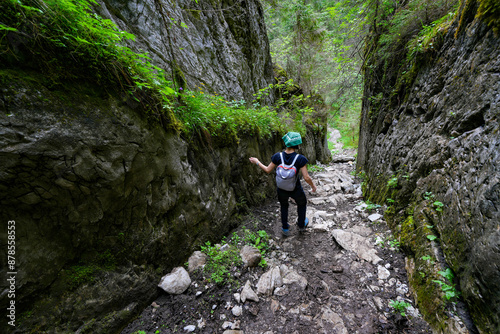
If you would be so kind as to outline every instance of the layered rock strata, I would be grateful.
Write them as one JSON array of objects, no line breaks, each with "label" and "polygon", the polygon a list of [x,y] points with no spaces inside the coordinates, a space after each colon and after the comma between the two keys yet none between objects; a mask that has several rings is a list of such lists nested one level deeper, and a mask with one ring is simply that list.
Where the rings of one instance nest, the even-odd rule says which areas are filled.
[{"label": "layered rock strata", "polygon": [[[480,333],[496,333],[500,331],[500,135],[499,117],[500,113],[500,41],[497,27],[476,10],[484,1],[468,1],[463,3],[458,15],[441,39],[438,35],[434,41],[437,50],[431,52],[414,66],[415,78],[399,97],[390,97],[377,104],[374,97],[395,87],[389,82],[379,82],[380,77],[367,72],[357,168],[366,172],[365,195],[373,201],[390,205],[387,216],[392,215],[391,223],[409,257],[407,265],[414,293],[424,315],[438,333],[453,332],[453,325],[448,322],[448,309],[453,308],[436,281],[440,280],[450,286],[454,285],[466,304]],[[456,278],[449,281],[441,274],[449,268]],[[469,329],[474,332],[474,325],[470,324]]]}]

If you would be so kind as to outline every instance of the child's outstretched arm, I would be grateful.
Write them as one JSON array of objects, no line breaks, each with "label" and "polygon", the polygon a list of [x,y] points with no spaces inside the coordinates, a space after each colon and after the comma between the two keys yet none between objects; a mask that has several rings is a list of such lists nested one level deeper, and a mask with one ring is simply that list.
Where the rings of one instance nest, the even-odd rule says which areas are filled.
[{"label": "child's outstretched arm", "polygon": [[269,174],[272,170],[273,171],[276,166],[273,162],[270,162],[270,164],[266,166],[260,162],[257,158],[253,157],[250,157],[249,159],[251,163],[257,164],[259,167],[267,173]]}]

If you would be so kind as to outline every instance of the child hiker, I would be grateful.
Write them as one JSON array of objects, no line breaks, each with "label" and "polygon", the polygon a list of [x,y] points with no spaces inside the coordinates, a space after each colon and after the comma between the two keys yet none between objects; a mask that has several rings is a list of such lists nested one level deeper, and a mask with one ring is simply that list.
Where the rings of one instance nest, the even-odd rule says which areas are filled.
[{"label": "child hiker", "polygon": [[308,173],[307,168],[308,159],[304,156],[297,153],[298,145],[302,144],[301,134],[295,132],[288,132],[283,138],[286,147],[285,151],[275,153],[271,158],[271,163],[265,167],[256,157],[249,157],[250,162],[256,164],[268,174],[278,166],[276,178],[277,182],[277,193],[281,208],[281,213],[282,231],[284,236],[288,236],[289,232],[288,216],[289,198],[293,198],[297,205],[297,209],[298,219],[297,224],[300,232],[303,232],[310,221],[306,217],[306,209],[307,201],[305,193],[300,182],[299,171],[301,172],[304,179],[311,187],[313,192],[316,192],[316,187]]}]

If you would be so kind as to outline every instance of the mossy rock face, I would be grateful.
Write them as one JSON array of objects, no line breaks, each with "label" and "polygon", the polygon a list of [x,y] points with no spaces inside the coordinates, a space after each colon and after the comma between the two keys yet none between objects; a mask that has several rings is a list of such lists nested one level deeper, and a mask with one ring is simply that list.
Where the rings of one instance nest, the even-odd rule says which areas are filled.
[{"label": "mossy rock face", "polygon": [[[439,52],[423,53],[410,63],[394,59],[394,55],[387,55],[388,62],[375,58],[380,47],[377,37],[373,36],[365,69],[366,79],[357,164],[357,169],[366,173],[363,189],[364,197],[375,203],[382,204],[390,197],[394,202],[387,216],[389,225],[400,239],[402,247],[411,261],[410,280],[422,313],[436,332],[451,332],[459,324],[454,315],[448,312],[448,301],[442,298],[440,303],[433,296],[445,296],[434,280],[444,279],[437,273],[449,267],[455,274],[457,287],[462,293],[457,305],[464,301],[471,316],[464,310],[464,323],[474,332],[474,323],[479,332],[492,333],[500,331],[500,273],[497,268],[500,261],[498,250],[500,211],[500,169],[499,140],[500,126],[496,107],[500,85],[495,64],[500,57],[500,42],[496,27],[497,23],[487,19],[497,17],[498,2],[469,0],[463,2],[454,21],[449,24],[438,42]],[[397,185],[389,188],[388,181],[397,177]],[[396,69],[399,76],[384,72]]]},{"label": "mossy rock face", "polygon": [[[111,94],[107,95],[83,84],[68,84],[62,89],[47,89],[42,76],[23,71],[11,72],[1,71],[0,108],[1,147],[0,152],[0,183],[1,219],[7,221],[16,218],[16,234],[30,236],[16,241],[16,258],[23,266],[17,277],[16,308],[19,314],[30,314],[20,325],[21,330],[36,328],[40,331],[50,331],[57,327],[61,332],[73,332],[94,318],[87,327],[98,332],[116,332],[126,318],[134,315],[156,295],[159,275],[155,268],[163,275],[186,260],[192,252],[207,241],[217,241],[237,223],[233,216],[239,212],[238,202],[243,198],[251,206],[275,195],[275,180],[248,162],[248,157],[255,156],[265,160],[282,148],[281,134],[266,138],[241,135],[238,143],[227,136],[222,144],[208,151],[202,149],[206,143],[196,139],[188,143],[177,135],[147,121],[141,110]],[[325,133],[309,129],[302,147],[312,161],[321,160],[329,150],[322,144],[326,139]],[[0,301],[3,308],[9,301],[5,298]],[[120,284],[128,287],[125,292]],[[91,301],[92,307],[84,306]],[[1,237],[7,239],[6,231]]]},{"label": "mossy rock face", "polygon": [[495,33],[498,34],[500,31],[500,3],[495,0],[478,0],[479,4],[477,15],[479,18],[484,19],[487,24],[492,27]]}]

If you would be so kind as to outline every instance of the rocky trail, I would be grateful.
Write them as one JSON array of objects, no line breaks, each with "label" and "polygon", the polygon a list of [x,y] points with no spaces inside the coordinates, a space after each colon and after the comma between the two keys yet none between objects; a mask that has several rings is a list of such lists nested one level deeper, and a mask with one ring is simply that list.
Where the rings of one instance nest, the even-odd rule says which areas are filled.
[{"label": "rocky trail", "polygon": [[[311,174],[318,188],[317,194],[306,191],[309,201],[307,215],[311,223],[304,233],[299,233],[296,224],[296,206],[291,204],[289,218],[292,226],[288,237],[282,236],[279,218],[279,203],[275,200],[264,206],[254,209],[244,219],[244,229],[255,231],[264,230],[269,236],[269,248],[264,256],[268,266],[234,266],[231,270],[231,276],[237,284],[219,286],[209,281],[200,269],[194,271],[195,256],[190,259],[190,280],[185,291],[179,294],[162,293],[160,297],[143,311],[141,315],[124,329],[122,333],[221,333],[225,334],[332,333],[431,333],[430,328],[419,314],[409,293],[404,256],[398,249],[398,244],[383,219],[382,208],[367,206],[363,201],[359,180],[353,177],[354,163],[346,154],[353,153],[340,150],[341,154],[335,155],[332,163]],[[407,306],[398,311],[390,306],[391,301]],[[245,231],[240,228],[232,235],[243,235]],[[238,246],[243,249],[243,241]],[[405,311],[404,317],[399,311]]]}]

